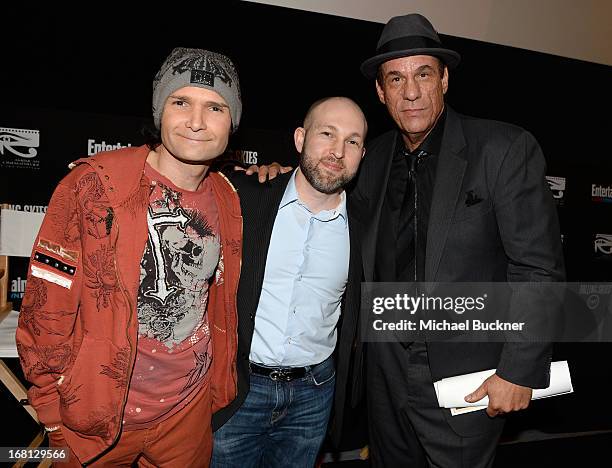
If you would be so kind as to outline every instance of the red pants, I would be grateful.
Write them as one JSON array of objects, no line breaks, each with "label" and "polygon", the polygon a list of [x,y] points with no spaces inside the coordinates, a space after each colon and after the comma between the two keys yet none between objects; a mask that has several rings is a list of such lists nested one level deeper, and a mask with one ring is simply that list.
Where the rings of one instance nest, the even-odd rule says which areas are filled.
[{"label": "red pants", "polygon": [[[116,445],[93,463],[87,466],[98,467],[108,466],[117,467],[130,467],[135,461],[139,467],[209,467],[212,446],[211,411],[211,401],[210,388],[207,384],[185,408],[151,428],[131,431],[123,431]],[[49,447],[67,447],[60,429],[49,433]],[[59,468],[69,468],[81,466],[75,454],[71,452],[69,462],[54,464]]]}]

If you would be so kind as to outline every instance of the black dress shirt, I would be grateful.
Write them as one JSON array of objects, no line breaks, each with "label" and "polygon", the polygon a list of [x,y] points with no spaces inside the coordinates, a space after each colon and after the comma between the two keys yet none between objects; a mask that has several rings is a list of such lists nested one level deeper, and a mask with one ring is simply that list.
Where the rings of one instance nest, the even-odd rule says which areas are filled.
[{"label": "black dress shirt", "polygon": [[[387,216],[381,216],[381,224],[379,228],[379,247],[376,258],[380,260],[380,265],[376,268],[378,281],[397,281],[401,282],[424,281],[424,274],[428,224],[437,164],[444,130],[446,111],[445,109],[435,126],[420,146],[411,152],[406,148],[400,132],[393,158],[385,200]],[[392,254],[395,258],[395,262],[385,262],[384,257]],[[395,271],[390,271],[381,265],[395,265]]]}]

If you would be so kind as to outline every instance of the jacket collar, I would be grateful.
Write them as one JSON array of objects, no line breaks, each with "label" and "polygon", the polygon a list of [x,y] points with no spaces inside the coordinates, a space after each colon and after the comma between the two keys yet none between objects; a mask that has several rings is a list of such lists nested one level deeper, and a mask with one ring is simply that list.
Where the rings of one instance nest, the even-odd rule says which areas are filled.
[{"label": "jacket collar", "polygon": [[112,206],[118,205],[132,194],[139,189],[142,177],[136,177],[135,174],[143,174],[147,157],[150,151],[147,145],[136,147],[130,147],[108,152],[101,152],[89,157],[79,159],[68,165],[71,169],[81,164],[87,164],[97,173],[100,180],[105,189],[105,192]]},{"label": "jacket collar", "polygon": [[434,184],[427,235],[425,274],[425,281],[435,281],[437,271],[451,224],[452,218],[459,194],[467,164],[464,151],[466,144],[460,118],[452,109],[448,108],[444,131]]}]

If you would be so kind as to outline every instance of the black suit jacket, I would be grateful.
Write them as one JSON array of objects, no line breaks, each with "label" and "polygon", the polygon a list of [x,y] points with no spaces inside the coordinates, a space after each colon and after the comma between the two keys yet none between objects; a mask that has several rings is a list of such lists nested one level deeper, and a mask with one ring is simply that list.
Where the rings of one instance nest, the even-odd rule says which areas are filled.
[{"label": "black suit jacket", "polygon": [[[531,134],[518,127],[505,123],[462,116],[448,108],[435,180],[427,235],[425,282],[508,282],[563,281],[564,268],[556,208],[545,178],[545,161],[539,146]],[[552,347],[542,343],[454,343],[428,342],[429,363],[434,381],[446,377],[492,368],[503,378],[514,383],[533,388],[548,386]],[[357,209],[353,217],[364,225],[362,244],[362,258],[365,281],[373,281],[380,218],[397,137],[397,130],[392,130],[369,143],[352,196]],[[454,417],[448,416],[448,421],[457,433],[467,436],[479,433],[496,423],[482,411]],[[357,334],[353,339],[344,334],[342,340],[355,340],[357,344],[352,363],[347,360],[338,362],[339,372],[346,366],[353,368],[352,392],[354,404],[360,396],[363,382],[363,346]],[[338,404],[343,404],[347,389],[337,386]]]},{"label": "black suit jacket", "polygon": [[[249,356],[254,327],[255,316],[262,288],[266,262],[273,227],[281,200],[292,173],[280,175],[271,181],[261,184],[255,176],[247,176],[240,172],[230,174],[230,179],[238,191],[240,198],[243,221],[243,246],[241,275],[238,288],[237,306],[238,312],[238,339],[237,360],[238,390],[236,399],[228,406],[213,415],[213,430],[218,429],[234,414],[243,403],[249,390]],[[341,317],[338,326],[338,344],[343,333],[354,337],[356,326],[356,316],[345,313],[347,309],[353,311],[357,310],[360,292],[361,262],[359,247],[357,223],[352,220],[353,205],[347,201],[350,244],[349,279],[343,300]],[[347,347],[336,346],[336,354],[346,361],[350,353],[350,341]],[[348,366],[341,373],[337,373],[336,381],[346,385]]]}]

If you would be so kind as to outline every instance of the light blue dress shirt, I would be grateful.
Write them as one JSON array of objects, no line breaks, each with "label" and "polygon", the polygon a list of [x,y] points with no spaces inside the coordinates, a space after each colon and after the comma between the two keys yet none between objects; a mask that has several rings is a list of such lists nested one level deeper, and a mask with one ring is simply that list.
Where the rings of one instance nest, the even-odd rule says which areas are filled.
[{"label": "light blue dress shirt", "polygon": [[261,294],[255,318],[255,325],[250,354],[250,361],[269,366],[286,366],[299,367],[321,363],[332,354],[336,344],[337,335],[336,326],[340,315],[341,301],[347,282],[350,250],[348,221],[346,209],[346,194],[342,192],[340,204],[334,209],[321,211],[315,215],[299,200],[296,189],[294,172],[283,195],[274,224],[268,252]]}]

